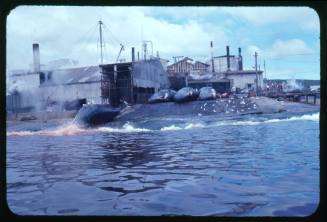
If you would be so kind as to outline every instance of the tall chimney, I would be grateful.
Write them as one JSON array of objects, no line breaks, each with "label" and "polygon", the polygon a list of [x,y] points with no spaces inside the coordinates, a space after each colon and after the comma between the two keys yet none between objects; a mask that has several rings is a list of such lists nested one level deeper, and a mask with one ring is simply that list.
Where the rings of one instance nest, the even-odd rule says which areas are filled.
[{"label": "tall chimney", "polygon": [[34,72],[39,73],[40,71],[40,63],[39,48],[39,44],[35,43],[33,45],[33,58]]},{"label": "tall chimney", "polygon": [[239,56],[239,60],[238,63],[240,72],[241,71],[243,70],[242,56],[241,53],[241,48],[238,48]]},{"label": "tall chimney", "polygon": [[135,60],[135,50],[133,46],[132,48],[132,62],[136,61]]},{"label": "tall chimney", "polygon": [[212,69],[213,74],[215,71],[214,65],[213,52],[213,41],[210,42],[211,51],[211,55]]},{"label": "tall chimney", "polygon": [[226,46],[227,60],[227,70],[230,71],[230,59],[229,46]]}]

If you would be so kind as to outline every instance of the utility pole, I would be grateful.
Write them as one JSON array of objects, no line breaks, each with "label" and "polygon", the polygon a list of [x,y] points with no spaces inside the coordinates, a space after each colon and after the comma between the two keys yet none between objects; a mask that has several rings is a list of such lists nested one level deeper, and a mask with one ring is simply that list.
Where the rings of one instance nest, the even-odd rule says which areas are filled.
[{"label": "utility pole", "polygon": [[99,22],[99,27],[100,41],[100,45],[101,59],[101,64],[103,64],[103,53],[102,49],[103,45],[102,40],[102,24],[103,24],[101,20]]},{"label": "utility pole", "polygon": [[257,66],[257,57],[258,55],[256,51],[254,57],[255,55],[255,68],[256,82],[256,97],[258,94],[258,81]]},{"label": "utility pole", "polygon": [[263,63],[264,67],[265,79],[267,79],[266,76],[266,72],[265,59],[264,61],[264,65]]},{"label": "utility pole", "polygon": [[211,41],[210,44],[211,49],[211,53],[212,67],[212,72],[214,73],[215,72],[214,65],[213,51],[213,41]]},{"label": "utility pole", "polygon": [[264,67],[264,77],[265,75],[264,79],[264,83],[265,93],[267,96],[267,83],[266,72],[265,59],[264,61],[264,65],[263,63]]}]

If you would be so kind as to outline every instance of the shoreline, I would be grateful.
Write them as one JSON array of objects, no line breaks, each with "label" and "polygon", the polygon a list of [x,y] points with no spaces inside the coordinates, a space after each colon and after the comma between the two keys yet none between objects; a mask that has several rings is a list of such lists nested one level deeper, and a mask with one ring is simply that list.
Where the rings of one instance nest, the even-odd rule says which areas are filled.
[{"label": "shoreline", "polygon": [[[220,110],[221,113],[213,113],[208,110],[205,111],[198,109],[201,108],[201,104],[215,105],[221,102],[229,99],[224,99],[201,101],[195,101],[182,104],[177,104],[172,102],[168,103],[148,104],[138,104],[130,106],[129,109],[123,110],[121,114],[119,114],[113,122],[137,119],[143,118],[147,116],[146,114],[150,114],[152,116],[158,116],[162,117],[171,115],[185,115],[189,114],[194,115],[198,115],[202,111],[202,115],[216,115],[223,114],[227,117],[249,114],[259,114],[284,112],[298,114],[309,112],[320,112],[320,104],[310,104],[298,102],[284,101],[279,101],[266,97],[250,97],[249,101],[257,105],[258,109],[247,112],[239,113],[231,113],[228,115],[224,113]],[[13,114],[7,116],[6,125],[13,126],[25,123],[32,124],[44,124],[49,123],[50,125],[54,125],[66,123],[72,121],[78,111],[64,111],[62,112],[40,112],[20,113],[16,116]],[[180,109],[180,112],[175,110]],[[174,110],[173,114],[170,111]],[[156,115],[152,114],[156,113]]]}]

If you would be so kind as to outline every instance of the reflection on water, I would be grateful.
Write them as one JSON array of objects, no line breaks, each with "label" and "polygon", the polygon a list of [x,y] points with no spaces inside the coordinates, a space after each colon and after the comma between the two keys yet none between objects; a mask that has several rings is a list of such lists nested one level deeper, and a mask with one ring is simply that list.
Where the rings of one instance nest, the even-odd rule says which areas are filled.
[{"label": "reflection on water", "polygon": [[107,163],[108,168],[116,169],[121,167],[132,168],[138,166],[144,165],[150,162],[160,162],[160,157],[157,153],[151,152],[152,148],[150,142],[147,138],[134,138],[130,139],[126,138],[117,138],[116,140],[101,144],[100,145],[104,150],[103,157],[105,160],[106,165]]},{"label": "reflection on water", "polygon": [[35,131],[30,131],[32,124],[18,126],[20,131],[30,132],[26,134],[11,132],[7,133],[7,190],[9,207],[17,214],[56,215],[164,215],[245,216],[262,216],[307,215],[313,212],[319,201],[319,118],[318,114],[294,117],[284,116],[280,118],[264,116],[246,116],[236,119],[218,120],[213,117],[182,118],[170,119],[151,119],[130,123],[117,123],[91,129],[80,129],[66,135],[58,135],[58,132],[64,132],[72,126],[63,126],[56,128],[44,126]]}]

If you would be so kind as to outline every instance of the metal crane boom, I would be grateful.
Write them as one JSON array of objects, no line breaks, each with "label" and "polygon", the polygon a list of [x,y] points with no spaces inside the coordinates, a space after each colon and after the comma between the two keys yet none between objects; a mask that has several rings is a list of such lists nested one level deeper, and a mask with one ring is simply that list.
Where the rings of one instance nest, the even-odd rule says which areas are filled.
[{"label": "metal crane boom", "polygon": [[124,50],[124,47],[121,43],[120,45],[121,47],[119,53],[117,57],[116,62],[117,63],[122,51]]}]

